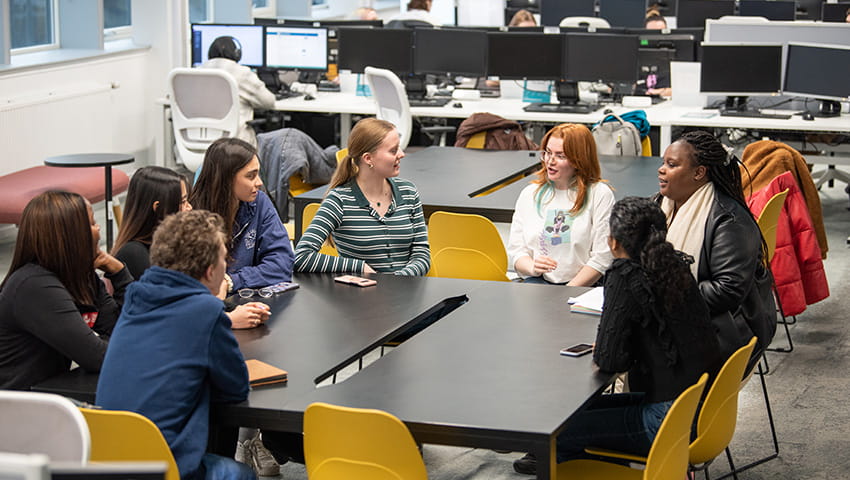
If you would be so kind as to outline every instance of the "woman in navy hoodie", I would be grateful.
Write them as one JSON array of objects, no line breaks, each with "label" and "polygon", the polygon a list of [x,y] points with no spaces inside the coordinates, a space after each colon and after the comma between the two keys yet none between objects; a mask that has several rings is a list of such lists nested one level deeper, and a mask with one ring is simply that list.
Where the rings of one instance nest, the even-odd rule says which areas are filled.
[{"label": "woman in navy hoodie", "polygon": [[243,288],[264,287],[291,280],[294,257],[290,241],[277,212],[267,195],[260,189],[263,184],[259,174],[260,165],[255,148],[246,142],[235,138],[221,138],[211,144],[206,153],[202,168],[189,200],[194,208],[207,210],[221,215],[231,230],[231,239],[228,246],[228,264],[225,279],[227,295]]}]

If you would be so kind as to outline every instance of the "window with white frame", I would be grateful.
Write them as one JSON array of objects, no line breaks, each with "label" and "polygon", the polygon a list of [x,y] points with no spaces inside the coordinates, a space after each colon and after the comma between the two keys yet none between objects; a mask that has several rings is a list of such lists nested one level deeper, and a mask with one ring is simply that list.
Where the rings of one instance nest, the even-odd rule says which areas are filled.
[{"label": "window with white frame", "polygon": [[9,0],[9,20],[11,48],[15,50],[25,49],[58,48],[55,29],[55,19],[56,7],[55,0]]},{"label": "window with white frame", "polygon": [[189,0],[189,17],[190,23],[202,23],[210,21],[212,14],[211,0]]},{"label": "window with white frame", "polygon": [[129,37],[132,31],[131,0],[103,0],[104,31],[105,39],[110,40]]},{"label": "window with white frame", "polygon": [[252,13],[254,17],[261,17],[274,18],[276,15],[276,0],[252,0]]}]

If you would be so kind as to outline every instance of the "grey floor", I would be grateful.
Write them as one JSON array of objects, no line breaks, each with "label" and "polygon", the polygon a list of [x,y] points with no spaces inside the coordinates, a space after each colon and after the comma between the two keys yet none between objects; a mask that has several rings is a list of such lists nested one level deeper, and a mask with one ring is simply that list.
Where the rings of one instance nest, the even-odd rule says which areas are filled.
[{"label": "grey floor", "polygon": [[[780,457],[739,475],[743,479],[840,479],[850,477],[850,413],[845,396],[847,392],[846,373],[850,367],[850,287],[848,283],[848,258],[850,254],[846,241],[850,231],[850,213],[843,183],[831,188],[824,187],[821,194],[830,248],[825,264],[831,291],[830,298],[808,308],[791,329],[796,348],[791,354],[769,353],[772,372],[766,377],[780,443]],[[522,453],[500,454],[491,451],[433,445],[425,445],[424,457],[430,479],[499,479],[530,478],[513,472],[511,462]],[[758,381],[752,381],[742,392],[738,426],[731,448],[737,461],[744,463],[765,455],[772,450],[763,399]],[[5,276],[14,248],[14,229],[0,229],[0,273]],[[281,477],[270,478],[306,479],[303,465],[287,464],[281,467]],[[728,471],[725,460],[719,459],[711,471],[713,479]],[[774,344],[785,343],[784,331],[779,329]],[[96,214],[98,219],[104,218],[101,205]],[[506,235],[507,225],[500,225],[500,230]]]}]

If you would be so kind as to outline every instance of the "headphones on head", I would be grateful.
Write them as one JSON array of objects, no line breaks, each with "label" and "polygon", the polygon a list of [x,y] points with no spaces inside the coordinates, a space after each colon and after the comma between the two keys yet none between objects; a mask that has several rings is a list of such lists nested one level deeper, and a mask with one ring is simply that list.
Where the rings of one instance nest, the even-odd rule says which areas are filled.
[{"label": "headphones on head", "polygon": [[208,58],[227,58],[236,62],[239,62],[241,58],[241,44],[235,37],[229,36],[222,36],[215,39],[210,46],[208,53]]}]

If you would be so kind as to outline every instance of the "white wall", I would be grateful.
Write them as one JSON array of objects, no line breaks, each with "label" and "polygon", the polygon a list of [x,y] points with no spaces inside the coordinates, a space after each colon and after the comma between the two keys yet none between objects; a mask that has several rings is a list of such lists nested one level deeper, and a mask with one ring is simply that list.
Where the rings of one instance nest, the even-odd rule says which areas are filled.
[{"label": "white wall", "polygon": [[[133,2],[133,18],[136,25],[136,43],[148,44],[152,48],[39,68],[9,71],[0,74],[0,105],[10,100],[37,107],[38,111],[22,108],[0,112],[0,175],[31,166],[41,165],[45,156],[96,151],[131,153],[137,156],[135,166],[162,162],[162,108],[155,100],[166,95],[166,75],[173,66],[185,63],[185,50],[181,38],[188,38],[185,25],[187,16],[185,2],[180,0],[138,0]],[[52,102],[56,92],[89,90],[99,85],[113,85],[118,87],[102,93],[78,96]]]}]

